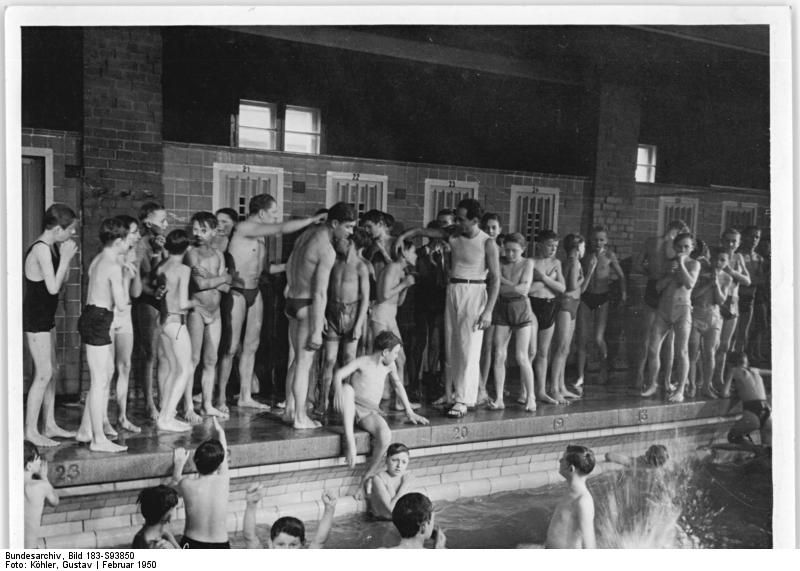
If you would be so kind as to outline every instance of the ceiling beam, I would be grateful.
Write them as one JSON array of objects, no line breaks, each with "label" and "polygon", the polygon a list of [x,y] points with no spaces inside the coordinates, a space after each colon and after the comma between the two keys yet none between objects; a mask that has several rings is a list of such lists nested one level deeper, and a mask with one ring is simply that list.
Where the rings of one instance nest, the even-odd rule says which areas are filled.
[{"label": "ceiling beam", "polygon": [[651,33],[669,36],[686,40],[739,51],[747,53],[769,57],[769,47],[765,50],[721,40],[704,35],[701,30],[693,31],[680,30],[680,31],[666,29],[662,27],[646,26],[628,26],[628,27]]},{"label": "ceiling beam", "polygon": [[545,82],[572,85],[584,85],[584,80],[579,73],[561,69],[555,69],[545,64],[494,54],[384,36],[378,34],[326,26],[291,27],[287,26],[221,26],[226,30],[270,38],[348,50],[401,59],[526,79]]}]

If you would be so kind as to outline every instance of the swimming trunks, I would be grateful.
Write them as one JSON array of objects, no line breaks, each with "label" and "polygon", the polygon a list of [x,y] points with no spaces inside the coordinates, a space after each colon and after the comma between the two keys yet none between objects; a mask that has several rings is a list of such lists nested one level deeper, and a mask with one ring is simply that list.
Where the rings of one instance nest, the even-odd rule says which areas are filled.
[{"label": "swimming trunks", "polygon": [[529,326],[532,322],[532,316],[530,306],[528,301],[524,295],[518,296],[499,296],[495,305],[492,317],[492,321],[494,325],[506,326],[514,329]]},{"label": "swimming trunks", "polygon": [[[50,295],[44,280],[38,281],[33,281],[25,277],[25,297],[23,303],[23,331],[33,333],[48,332],[55,327],[55,315],[58,303],[58,293]],[[39,239],[31,245],[26,254],[24,260],[29,255],[34,246],[38,243],[46,244],[50,250],[54,272],[57,271],[60,261],[60,253],[55,249]]]},{"label": "swimming trunks", "polygon": [[335,341],[340,339],[353,340],[353,334],[358,316],[360,301],[344,303],[329,301],[326,307],[325,315],[326,321],[324,337],[325,340]]},{"label": "swimming trunks", "polygon": [[608,292],[600,293],[594,293],[586,292],[582,294],[581,299],[586,306],[592,311],[597,309],[609,301],[609,296]]},{"label": "swimming trunks", "polygon": [[374,414],[380,416],[384,416],[379,407],[379,406],[374,403],[369,402],[359,398],[360,397],[355,397],[354,403],[355,407],[355,421],[360,422],[364,419]]},{"label": "swimming trunks", "polygon": [[114,335],[127,334],[133,334],[132,310],[132,306],[129,304],[119,311],[115,310],[111,326],[111,331]]},{"label": "swimming trunks", "polygon": [[736,318],[739,316],[739,311],[738,296],[729,295],[724,302],[720,306],[720,311],[723,319],[728,320]]},{"label": "swimming trunks", "polygon": [[305,307],[312,305],[314,299],[308,298],[286,298],[285,311],[286,316],[291,319],[296,319],[300,310]]},{"label": "swimming trunks", "polygon": [[673,327],[684,325],[692,326],[692,309],[691,305],[679,304],[671,307],[669,315],[665,314],[663,310],[659,310],[657,314],[660,319],[665,323]]},{"label": "swimming trunks", "polygon": [[218,305],[214,311],[210,312],[202,305],[198,305],[194,307],[193,312],[200,317],[203,321],[204,325],[209,325],[215,320],[221,317],[220,307]]},{"label": "swimming trunks", "polygon": [[695,306],[692,311],[692,324],[695,329],[701,333],[714,329],[721,330],[723,321],[719,311],[719,306],[715,304],[710,305]]},{"label": "swimming trunks", "polygon": [[577,314],[580,303],[580,298],[574,298],[562,296],[559,301],[559,311],[564,311],[569,313],[571,320],[575,321]]},{"label": "swimming trunks", "polygon": [[246,303],[246,307],[249,309],[255,302],[260,292],[259,287],[253,288],[246,288],[231,286],[230,291],[238,294],[244,297]]},{"label": "swimming trunks", "polygon": [[530,296],[529,297],[532,310],[537,319],[539,332],[540,331],[548,329],[555,323],[556,311],[558,305],[555,298],[541,298]]},{"label": "swimming trunks", "polygon": [[760,424],[758,428],[762,428],[771,415],[771,408],[768,402],[764,400],[752,400],[743,402],[743,410],[753,413],[758,419]]},{"label": "swimming trunks", "polygon": [[221,542],[204,542],[195,540],[184,535],[180,543],[180,547],[183,549],[230,549],[231,547],[229,541]]},{"label": "swimming trunks", "polygon": [[81,314],[78,323],[78,330],[84,344],[95,346],[103,346],[111,344],[110,330],[114,316],[114,312],[108,309],[92,305],[86,305]]},{"label": "swimming trunks", "polygon": [[739,294],[738,305],[740,312],[745,313],[749,313],[752,309],[753,304],[755,299],[756,289],[754,288],[747,288],[749,289],[740,288]]},{"label": "swimming trunks", "polygon": [[659,300],[660,296],[657,290],[657,286],[658,280],[654,279],[649,279],[647,282],[644,295],[644,301],[646,305],[653,309],[658,309]]},{"label": "swimming trunks", "polygon": [[150,294],[145,293],[141,293],[139,297],[133,299],[134,303],[144,304],[150,306],[156,310],[160,310],[160,301]]}]

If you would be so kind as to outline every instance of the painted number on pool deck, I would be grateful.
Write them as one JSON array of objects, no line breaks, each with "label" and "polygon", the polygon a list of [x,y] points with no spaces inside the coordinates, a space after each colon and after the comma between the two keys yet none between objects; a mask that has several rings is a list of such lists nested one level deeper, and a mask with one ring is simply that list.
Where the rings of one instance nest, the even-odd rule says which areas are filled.
[{"label": "painted number on pool deck", "polygon": [[648,421],[648,410],[646,409],[640,409],[638,412],[638,419],[640,423],[643,423]]},{"label": "painted number on pool deck", "polygon": [[457,426],[453,427],[453,434],[454,440],[459,440],[467,438],[469,434],[469,428],[465,424],[461,426]]},{"label": "painted number on pool deck", "polygon": [[553,427],[554,431],[562,431],[566,429],[566,417],[560,416],[554,419]]}]

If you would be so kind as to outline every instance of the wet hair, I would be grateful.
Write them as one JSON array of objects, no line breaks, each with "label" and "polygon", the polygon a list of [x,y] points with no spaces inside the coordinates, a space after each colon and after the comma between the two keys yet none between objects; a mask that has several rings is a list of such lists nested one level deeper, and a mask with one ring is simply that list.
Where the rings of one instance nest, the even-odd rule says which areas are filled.
[{"label": "wet hair", "polygon": [[200,474],[205,475],[213,473],[221,464],[225,458],[225,452],[219,440],[212,438],[201,443],[196,450],[193,457],[195,465]]},{"label": "wet hair", "polygon": [[104,219],[101,223],[99,231],[99,238],[104,248],[105,247],[110,246],[116,239],[125,239],[129,232],[129,227],[121,220],[117,217]]},{"label": "wet hair", "polygon": [[196,221],[201,226],[207,226],[213,230],[213,229],[217,227],[217,216],[212,212],[200,211],[202,212],[195,212],[191,221],[193,225]]},{"label": "wet hair", "polygon": [[175,489],[165,485],[160,485],[143,489],[139,494],[137,500],[146,525],[151,526],[164,522],[165,518],[178,503],[178,494]]},{"label": "wet hair", "polygon": [[696,259],[703,257],[708,257],[709,253],[709,249],[707,244],[703,240],[699,238],[695,240],[695,246],[690,255],[691,258]]},{"label": "wet hair", "polygon": [[729,234],[737,235],[741,237],[741,233],[737,228],[733,227],[727,227],[721,235],[721,237],[723,237]]},{"label": "wet hair", "polygon": [[747,356],[745,352],[733,351],[728,353],[727,361],[730,366],[734,367],[738,367],[743,366]]},{"label": "wet hair", "polygon": [[274,204],[276,204],[276,200],[270,195],[266,194],[259,194],[251,197],[248,208],[250,215],[256,215],[262,210],[268,210]]},{"label": "wet hair", "polygon": [[381,352],[385,350],[390,350],[401,343],[401,341],[395,334],[390,331],[382,331],[374,339],[373,345],[376,352]]},{"label": "wet hair", "polygon": [[585,446],[577,445],[568,445],[566,449],[566,453],[564,457],[568,465],[574,466],[581,475],[587,475],[592,472],[595,466],[595,459],[593,451]]},{"label": "wet hair", "polygon": [[39,451],[36,445],[31,442],[27,440],[24,440],[23,445],[23,458],[24,462],[23,466],[27,466],[27,464],[36,460],[40,455]]},{"label": "wet hair", "polygon": [[457,208],[459,209],[464,208],[466,211],[466,219],[471,220],[476,219],[481,220],[483,216],[483,208],[480,202],[473,198],[466,198],[459,201]]},{"label": "wet hair", "polygon": [[129,231],[132,225],[135,223],[138,229],[140,226],[140,222],[133,217],[126,214],[120,214],[115,217],[122,222]]},{"label": "wet hair", "polygon": [[568,254],[577,249],[581,243],[585,243],[585,238],[580,234],[569,234],[563,238],[562,243],[562,247],[567,254]]},{"label": "wet hair", "polygon": [[386,453],[386,457],[388,458],[401,453],[411,454],[407,446],[401,443],[391,443],[387,449]]},{"label": "wet hair", "polygon": [[403,254],[409,251],[410,249],[415,248],[415,243],[411,240],[404,240],[402,244],[402,248],[399,252],[393,247],[391,254],[393,261],[398,261],[403,259]]},{"label": "wet hair", "polygon": [[433,505],[429,498],[423,494],[414,492],[403,495],[397,502],[392,512],[392,521],[399,532],[402,538],[413,538],[419,533],[422,526],[431,520],[433,511]]},{"label": "wet hair", "polygon": [[550,229],[546,229],[541,231],[540,231],[536,237],[536,242],[543,243],[549,240],[553,240],[558,241],[558,237],[557,233]]},{"label": "wet hair", "polygon": [[191,243],[186,232],[180,228],[172,231],[167,235],[165,247],[169,254],[176,255],[185,253]]},{"label": "wet hair", "polygon": [[680,233],[674,238],[673,243],[675,247],[681,241],[687,238],[691,239],[694,244],[695,242],[695,238],[693,234],[689,232],[682,232],[684,233]]},{"label": "wet hair", "polygon": [[656,467],[663,466],[669,459],[669,454],[666,446],[659,444],[654,444],[649,447],[645,453],[645,460],[647,464]]},{"label": "wet hair", "polygon": [[676,230],[679,232],[681,232],[688,228],[686,222],[680,219],[677,219],[670,221],[667,227],[667,231]]},{"label": "wet hair", "polygon": [[488,225],[489,221],[493,220],[497,221],[498,225],[501,225],[501,221],[499,216],[494,213],[485,213],[481,220],[481,226],[485,229]]},{"label": "wet hair", "polygon": [[274,522],[270,529],[270,539],[274,541],[277,536],[283,533],[293,537],[299,538],[302,544],[305,544],[305,528],[303,522],[295,517],[287,516],[280,518]]},{"label": "wet hair", "polygon": [[387,225],[385,215],[381,210],[373,209],[368,211],[362,215],[360,220],[360,224],[365,224],[366,222],[370,222],[374,224],[382,224]]},{"label": "wet hair", "polygon": [[351,234],[349,238],[353,243],[356,249],[363,249],[369,247],[373,242],[371,237],[367,231],[362,227],[355,227],[353,234]]},{"label": "wet hair", "polygon": [[58,203],[54,203],[45,212],[43,220],[44,227],[47,231],[58,226],[64,229],[68,228],[74,221],[77,217],[74,211],[66,205]]},{"label": "wet hair", "polygon": [[228,216],[235,223],[239,222],[239,217],[237,211],[232,208],[226,207],[217,210],[215,215],[224,214]]},{"label": "wet hair", "polygon": [[356,211],[352,205],[344,202],[338,202],[329,208],[328,211],[327,221],[329,222],[333,221],[344,222],[351,222],[356,221]]},{"label": "wet hair", "polygon": [[159,204],[155,202],[147,202],[140,207],[139,214],[139,221],[143,222],[153,213],[160,210],[164,210],[164,208]]},{"label": "wet hair", "polygon": [[517,244],[522,248],[523,252],[527,247],[527,243],[523,235],[517,232],[503,235],[503,245],[511,243]]}]

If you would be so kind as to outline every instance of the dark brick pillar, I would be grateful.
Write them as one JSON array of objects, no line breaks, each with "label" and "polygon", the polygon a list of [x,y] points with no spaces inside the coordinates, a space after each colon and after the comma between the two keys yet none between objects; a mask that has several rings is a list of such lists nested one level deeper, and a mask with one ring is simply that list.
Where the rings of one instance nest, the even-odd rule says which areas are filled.
[{"label": "dark brick pillar", "polygon": [[84,129],[83,246],[88,255],[84,257],[86,268],[99,247],[98,228],[103,218],[123,213],[136,216],[142,203],[148,200],[163,201],[162,96],[161,85],[162,63],[162,38],[159,30],[154,28],[107,28],[86,28],[84,32]]}]

